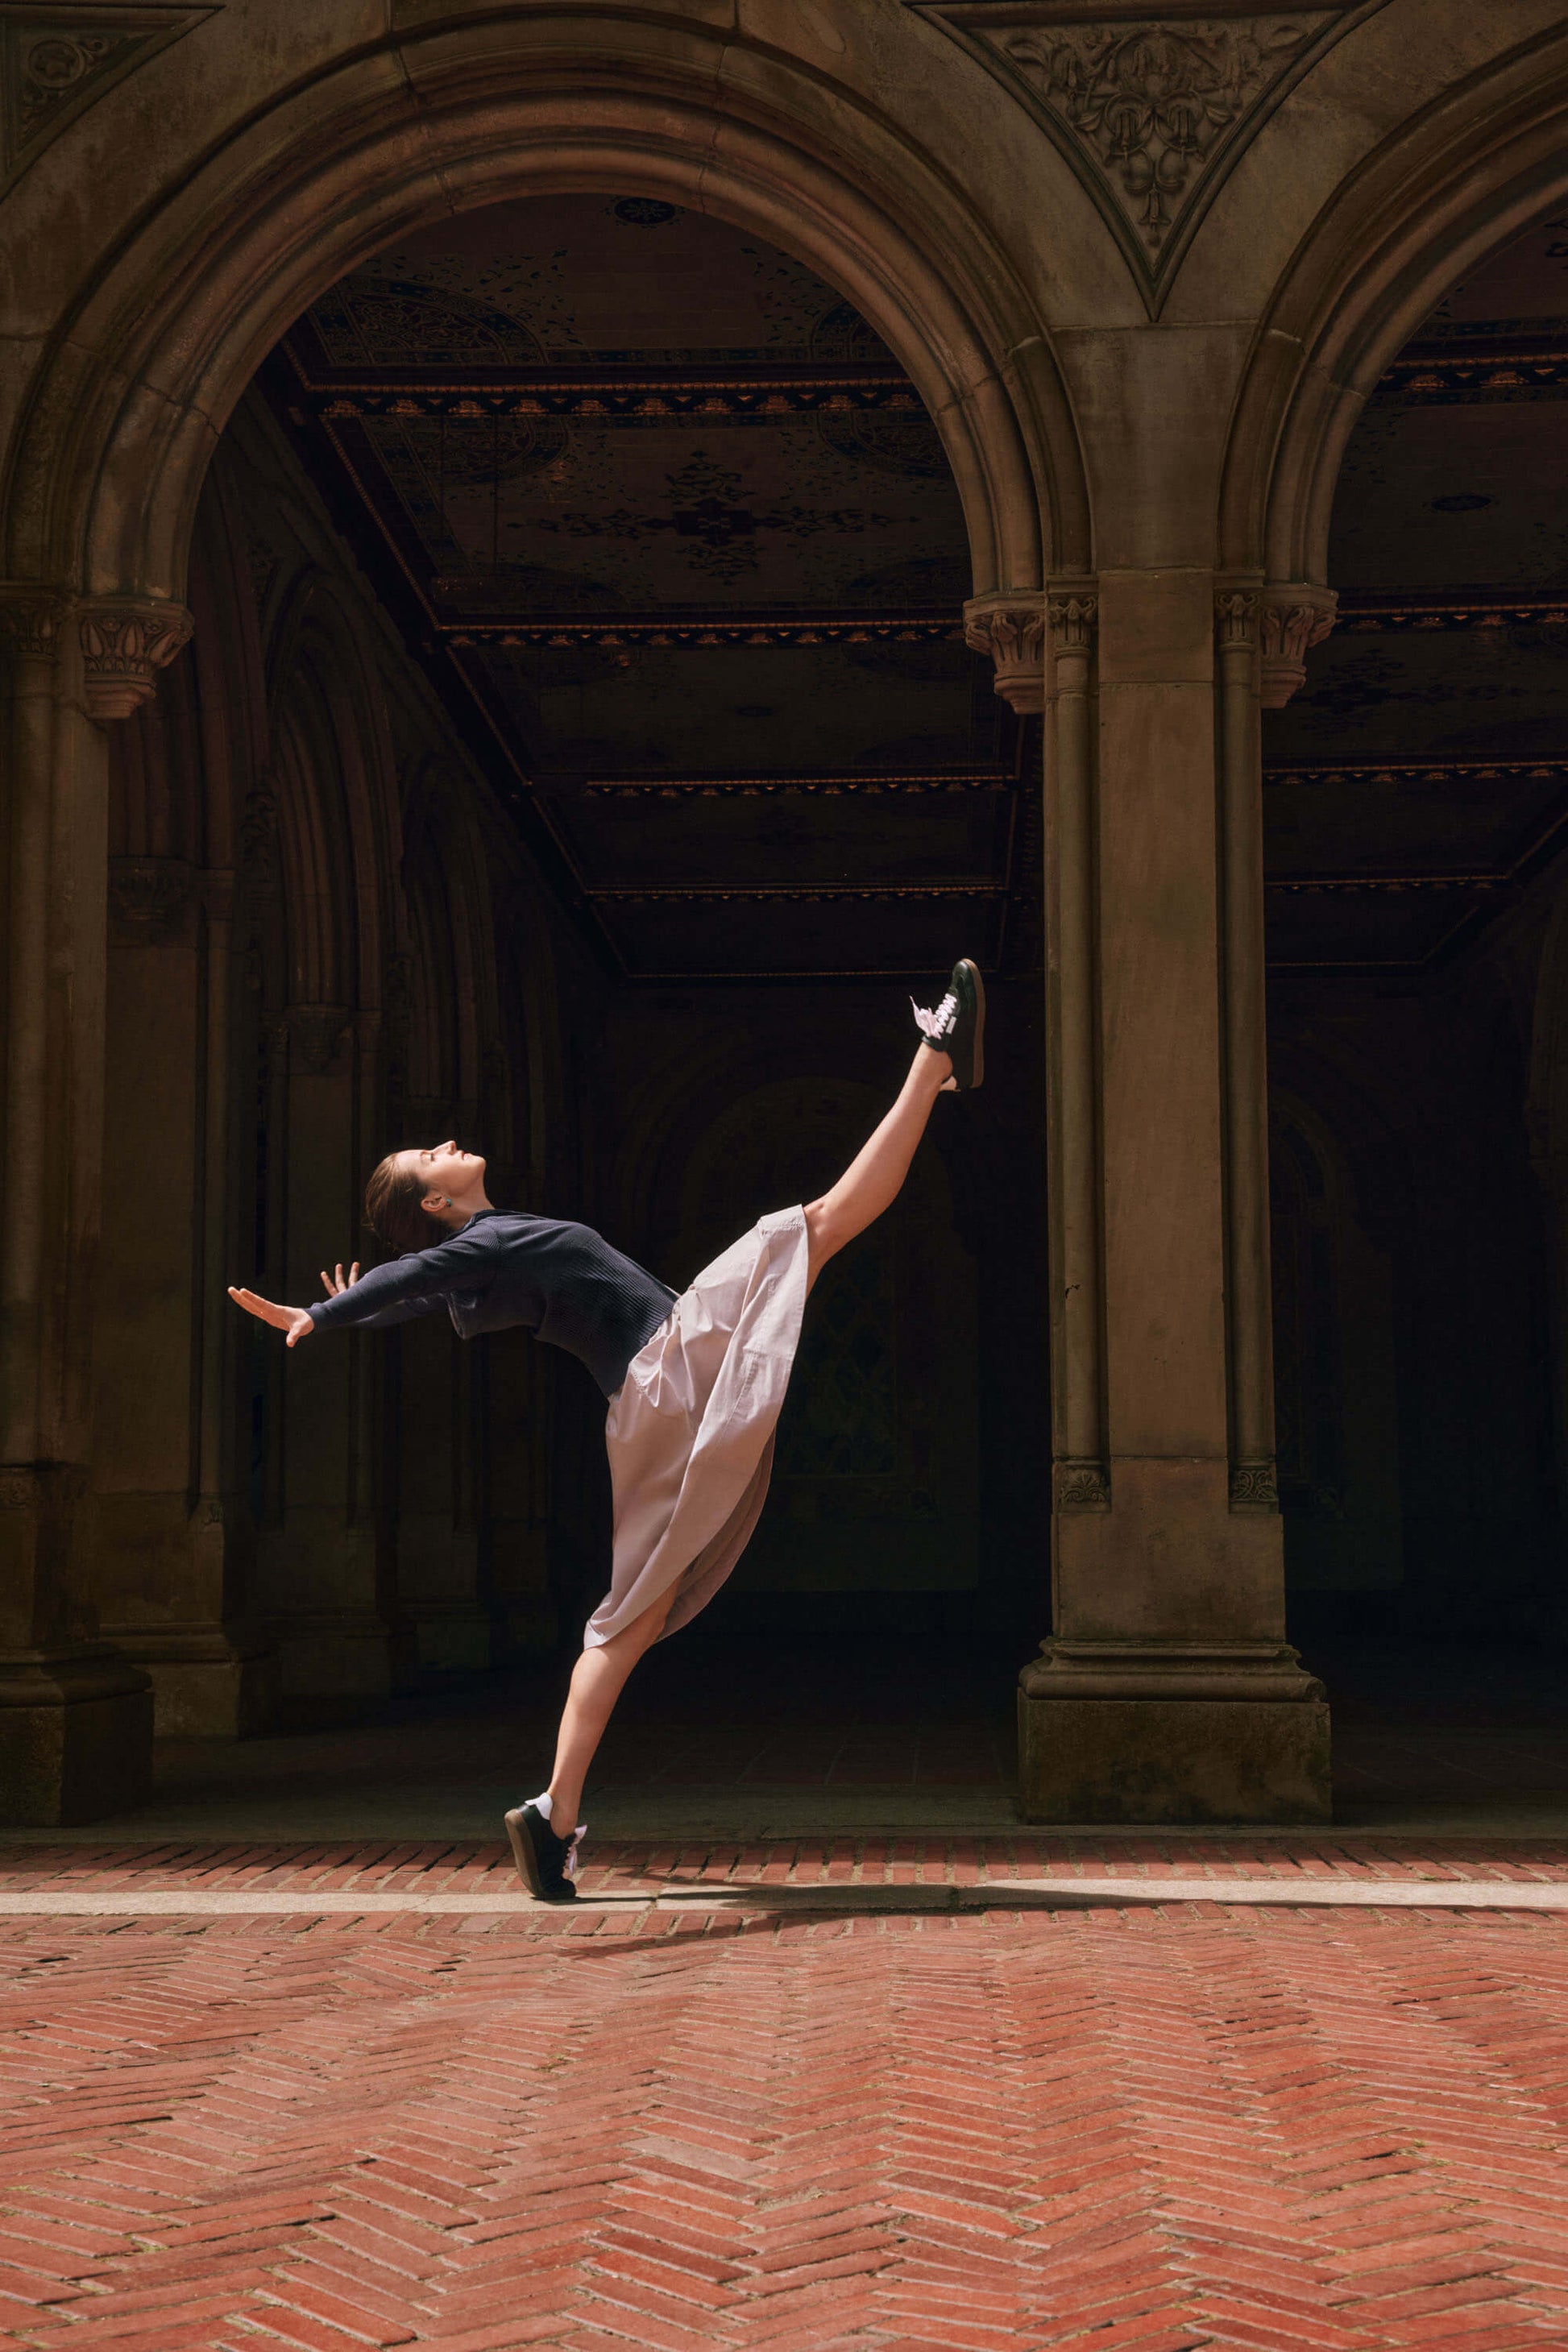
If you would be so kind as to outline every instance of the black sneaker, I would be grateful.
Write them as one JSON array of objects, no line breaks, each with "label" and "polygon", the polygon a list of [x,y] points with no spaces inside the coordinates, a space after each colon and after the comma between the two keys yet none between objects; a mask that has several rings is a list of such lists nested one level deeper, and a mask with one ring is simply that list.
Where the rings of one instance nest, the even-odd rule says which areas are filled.
[{"label": "black sneaker", "polygon": [[913,1005],[916,1023],[927,1045],[951,1056],[953,1076],[944,1084],[948,1090],[969,1091],[982,1085],[984,1075],[984,992],[980,972],[974,961],[963,958],[953,966],[948,992],[937,1007],[929,1011]]},{"label": "black sneaker", "polygon": [[547,1902],[569,1902],[576,1900],[575,1875],[578,1846],[584,1831],[581,1824],[568,1839],[558,1836],[532,1800],[504,1814],[505,1826],[519,1874],[534,1898]]}]

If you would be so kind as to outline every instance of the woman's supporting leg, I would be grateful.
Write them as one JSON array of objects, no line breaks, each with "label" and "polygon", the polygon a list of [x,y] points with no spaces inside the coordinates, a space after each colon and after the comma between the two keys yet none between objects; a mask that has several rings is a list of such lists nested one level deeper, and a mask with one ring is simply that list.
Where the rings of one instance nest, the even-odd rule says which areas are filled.
[{"label": "woman's supporting leg", "polygon": [[584,1649],[574,1665],[560,1724],[554,1763],[550,1785],[551,1825],[559,1836],[571,1837],[579,1820],[586,1774],[619,1696],[635,1665],[659,1636],[674,1598],[674,1588],[628,1625],[599,1646]]},{"label": "woman's supporting leg", "polygon": [[949,1056],[921,1043],[916,1049],[911,1067],[898,1098],[847,1169],[827,1193],[805,1207],[809,1243],[808,1288],[824,1264],[879,1217],[891,1203],[902,1187],[937,1096],[952,1072]]}]

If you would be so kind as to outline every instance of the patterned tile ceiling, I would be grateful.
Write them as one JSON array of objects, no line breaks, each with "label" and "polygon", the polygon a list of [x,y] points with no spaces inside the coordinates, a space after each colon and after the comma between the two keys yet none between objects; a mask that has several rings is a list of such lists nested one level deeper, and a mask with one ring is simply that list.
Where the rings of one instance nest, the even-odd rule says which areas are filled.
[{"label": "patterned tile ceiling", "polygon": [[[938,436],[891,355],[842,296],[785,254],[720,223],[649,199],[602,196],[535,200],[470,215],[382,254],[331,289],[289,332],[275,377],[360,505],[380,555],[503,758],[506,789],[551,837],[621,969],[629,974],[850,968],[940,969],[960,931],[993,957],[1001,947],[1016,828],[1008,719],[957,627],[971,580],[962,509]],[[763,795],[713,785],[835,775],[833,794]],[[669,788],[622,803],[614,823],[590,787],[642,777]],[[969,779],[951,794],[931,787],[945,771]]]},{"label": "patterned tile ceiling", "polygon": [[[1453,287],[1367,406],[1347,448],[1335,500],[1329,575],[1345,607],[1339,628],[1309,656],[1307,685],[1265,728],[1270,961],[1287,969],[1423,968],[1468,938],[1556,845],[1568,807],[1568,216],[1536,223]],[[1374,608],[1425,596],[1434,609],[1414,611],[1391,631]],[[1499,608],[1509,595],[1532,597],[1536,614],[1523,620]],[[1466,625],[1443,625],[1441,604],[1475,606]]]},{"label": "patterned tile ceiling", "polygon": [[[617,969],[633,977],[935,971],[963,946],[991,960],[1037,956],[1033,759],[955,625],[970,581],[962,509],[935,430],[889,352],[844,297],[788,256],[721,223],[655,201],[608,194],[534,200],[466,215],[378,256],[329,291],[289,333],[268,380],[362,528],[362,544],[533,837],[545,843]],[[1568,801],[1568,217],[1532,226],[1455,286],[1370,401],[1345,455],[1330,563],[1344,610],[1293,703],[1266,726],[1270,958],[1289,970],[1418,969],[1473,931],[1553,843]]]}]

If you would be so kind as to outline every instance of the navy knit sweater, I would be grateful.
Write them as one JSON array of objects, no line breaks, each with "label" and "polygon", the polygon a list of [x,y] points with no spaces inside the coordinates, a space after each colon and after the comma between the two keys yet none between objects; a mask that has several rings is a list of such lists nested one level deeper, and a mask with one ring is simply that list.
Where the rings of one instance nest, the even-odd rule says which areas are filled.
[{"label": "navy knit sweater", "polygon": [[667,1317],[677,1295],[584,1224],[485,1209],[442,1244],[372,1269],[343,1291],[308,1309],[318,1327],[385,1327],[443,1309],[464,1339],[521,1324],[579,1358],[607,1397],[622,1385],[628,1363]]}]

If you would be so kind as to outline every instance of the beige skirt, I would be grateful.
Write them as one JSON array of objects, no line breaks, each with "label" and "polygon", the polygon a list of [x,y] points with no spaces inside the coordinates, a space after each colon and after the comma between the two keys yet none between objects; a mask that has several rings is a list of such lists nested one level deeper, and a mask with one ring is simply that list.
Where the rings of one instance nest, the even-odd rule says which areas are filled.
[{"label": "beige skirt", "polygon": [[629,1365],[624,1383],[610,1402],[605,1429],[615,1507],[611,1590],[585,1627],[585,1646],[600,1646],[675,1588],[664,1635],[685,1624],[710,1601],[737,1563],[761,1514],[771,1475],[775,1429],[796,1352],[806,1291],[808,1240],[803,1208],[794,1207],[765,1217],[698,1276]]}]

